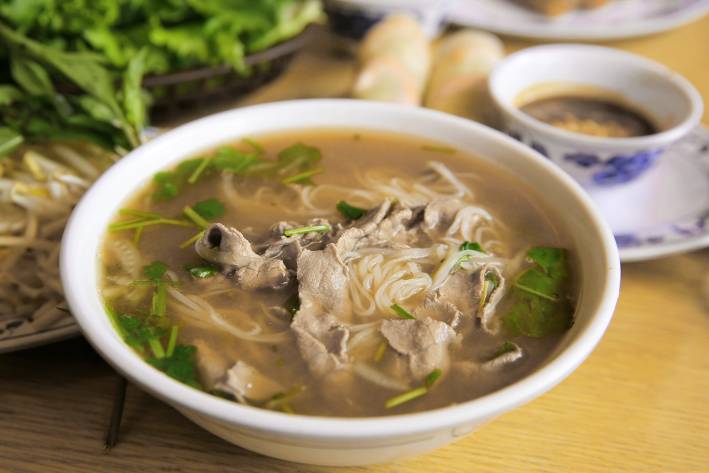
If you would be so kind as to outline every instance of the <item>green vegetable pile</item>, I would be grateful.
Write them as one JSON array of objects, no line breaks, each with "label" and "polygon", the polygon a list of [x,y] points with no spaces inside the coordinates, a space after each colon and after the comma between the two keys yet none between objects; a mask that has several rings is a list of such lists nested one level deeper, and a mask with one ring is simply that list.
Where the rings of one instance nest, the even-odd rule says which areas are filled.
[{"label": "green vegetable pile", "polygon": [[57,50],[87,53],[99,58],[104,65],[117,70],[124,69],[141,50],[146,52],[145,65],[147,73],[156,74],[203,66],[228,64],[238,71],[246,71],[244,60],[245,54],[265,49],[297,34],[308,24],[319,19],[322,13],[319,0],[60,0],[0,0],[0,20],[13,29]]}]

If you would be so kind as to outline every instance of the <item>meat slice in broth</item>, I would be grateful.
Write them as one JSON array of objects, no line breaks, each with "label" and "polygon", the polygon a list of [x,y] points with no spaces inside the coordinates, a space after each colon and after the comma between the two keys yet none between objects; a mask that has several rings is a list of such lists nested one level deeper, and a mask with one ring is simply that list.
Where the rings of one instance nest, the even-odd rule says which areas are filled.
[{"label": "meat slice in broth", "polygon": [[389,319],[382,321],[381,332],[393,349],[409,358],[409,366],[411,373],[415,379],[423,379],[435,369],[446,369],[449,361],[448,346],[455,336],[455,332],[450,326],[443,322],[429,318],[412,320],[399,320]]},{"label": "meat slice in broth", "polygon": [[283,391],[283,387],[278,383],[262,374],[255,368],[243,361],[237,361],[226,373],[222,380],[215,384],[215,389],[222,391],[233,396],[237,399],[247,399],[253,401],[265,401],[271,398],[278,393]]},{"label": "meat slice in broth", "polygon": [[236,284],[245,290],[264,289],[279,289],[285,287],[291,280],[291,274],[281,259],[269,258],[256,254],[253,250],[250,242],[237,229],[216,223],[206,229],[203,237],[198,240],[195,245],[196,252],[207,261],[221,265],[223,273],[233,278]]}]

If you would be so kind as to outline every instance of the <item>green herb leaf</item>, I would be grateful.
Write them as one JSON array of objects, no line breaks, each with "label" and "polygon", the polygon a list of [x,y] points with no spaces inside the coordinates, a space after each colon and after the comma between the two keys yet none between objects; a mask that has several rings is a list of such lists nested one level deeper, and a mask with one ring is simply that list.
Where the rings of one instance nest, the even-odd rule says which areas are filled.
[{"label": "green herb leaf", "polygon": [[130,60],[123,76],[123,107],[127,121],[137,130],[142,130],[146,122],[146,106],[141,85],[142,79],[146,69],[147,48],[143,48],[135,55]]},{"label": "green herb leaf", "polygon": [[147,277],[152,280],[157,280],[161,279],[167,270],[167,265],[160,261],[155,261],[143,267],[143,274]]},{"label": "green herb leaf", "polygon": [[171,355],[167,355],[161,358],[155,357],[148,358],[147,362],[174,379],[192,387],[198,389],[202,389],[202,386],[198,379],[198,375],[196,365],[196,355],[197,347],[190,345],[176,345]]},{"label": "green herb leaf", "polygon": [[517,277],[513,291],[514,303],[508,313],[503,316],[503,325],[511,335],[524,335],[532,337],[541,337],[565,331],[573,324],[573,308],[566,297],[569,274],[566,259],[566,250],[557,248],[534,248],[528,252],[528,257],[535,266],[525,271]]},{"label": "green herb leaf", "polygon": [[347,219],[352,220],[356,220],[360,218],[366,214],[367,210],[365,209],[350,205],[345,201],[339,201],[336,206],[336,209]]},{"label": "green herb leaf", "polygon": [[258,155],[251,153],[245,153],[232,147],[221,147],[216,152],[212,160],[212,165],[216,170],[228,171],[237,174],[243,173],[254,164],[259,161]]},{"label": "green herb leaf", "polygon": [[481,246],[478,242],[473,242],[465,241],[460,245],[459,250],[463,251],[468,250],[477,251],[483,253],[485,253]]},{"label": "green herb leaf", "polygon": [[221,202],[217,200],[212,198],[197,203],[192,207],[196,213],[205,219],[210,221],[221,217],[225,214],[225,206]]},{"label": "green herb leaf", "polygon": [[141,318],[134,316],[124,314],[118,316],[114,319],[125,342],[130,346],[140,352],[144,352],[144,347],[152,340],[158,340],[165,335],[165,330],[160,327],[151,325]]},{"label": "green herb leaf", "polygon": [[43,95],[50,96],[54,94],[54,88],[47,72],[40,64],[28,58],[17,53],[13,53],[11,63],[11,72],[13,77],[17,83],[27,93],[31,95]]},{"label": "green herb leaf", "polygon": [[189,273],[194,277],[200,279],[204,279],[212,277],[217,274],[220,270],[216,267],[211,265],[201,265],[197,266],[194,266],[186,268]]},{"label": "green herb leaf", "polygon": [[392,303],[391,309],[400,317],[404,319],[411,319],[415,320],[415,317],[408,311],[398,304],[394,303],[393,305]]}]

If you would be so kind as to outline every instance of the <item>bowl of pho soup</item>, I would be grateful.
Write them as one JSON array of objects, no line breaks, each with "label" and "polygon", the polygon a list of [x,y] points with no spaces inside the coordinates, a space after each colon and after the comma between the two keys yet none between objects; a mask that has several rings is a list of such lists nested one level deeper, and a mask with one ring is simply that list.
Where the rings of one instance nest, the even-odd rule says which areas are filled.
[{"label": "bowl of pho soup", "polygon": [[595,347],[610,320],[619,288],[619,261],[613,238],[577,184],[541,156],[501,133],[466,120],[427,110],[348,100],[309,100],[262,105],[213,115],[172,130],[137,149],[106,172],[78,205],[65,232],[61,256],[62,279],[71,308],[88,340],[118,371],[214,434],[250,450],[287,460],[324,465],[361,465],[415,455],[450,443],[497,415],[541,395],[573,371]]}]

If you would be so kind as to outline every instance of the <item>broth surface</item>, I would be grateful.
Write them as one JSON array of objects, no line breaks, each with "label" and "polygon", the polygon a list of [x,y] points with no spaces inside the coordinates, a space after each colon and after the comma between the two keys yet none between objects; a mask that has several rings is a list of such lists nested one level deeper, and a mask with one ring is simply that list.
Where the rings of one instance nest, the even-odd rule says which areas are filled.
[{"label": "broth surface", "polygon": [[521,107],[522,111],[543,122],[562,129],[583,134],[601,137],[616,137],[620,138],[644,136],[656,133],[657,129],[646,117],[626,106],[606,100],[587,97],[565,96],[559,96],[536,100]]},{"label": "broth surface", "polygon": [[[457,330],[459,340],[449,345],[449,358],[442,375],[425,395],[389,409],[385,403],[400,392],[373,383],[345,369],[323,376],[314,375],[302,357],[296,339],[289,330],[290,318],[271,308],[286,306],[295,289],[247,291],[236,286],[229,277],[194,278],[185,268],[205,263],[191,245],[183,245],[200,229],[187,226],[158,224],[146,226],[137,236],[135,229],[107,232],[101,256],[103,296],[114,317],[126,314],[142,319],[151,318],[156,290],[147,282],[134,282],[147,279],[137,268],[159,260],[169,269],[164,277],[175,281],[166,285],[167,296],[162,343],[167,345],[171,326],[178,326],[177,343],[196,346],[199,383],[205,389],[224,396],[220,389],[210,388],[210,373],[221,373],[241,360],[284,388],[275,403],[243,401],[257,406],[310,415],[335,416],[378,416],[425,410],[467,401],[499,389],[521,378],[538,368],[556,347],[563,332],[537,338],[523,335],[511,336],[503,330],[493,335],[480,328],[480,322],[467,313]],[[186,207],[213,198],[224,204],[224,215],[214,220],[239,229],[251,242],[258,241],[278,221],[303,223],[317,216],[336,223],[344,221],[335,206],[342,199],[354,205],[367,206],[353,189],[367,188],[362,182],[429,182],[429,161],[442,162],[472,193],[464,202],[482,207],[493,216],[487,254],[505,261],[504,275],[511,287],[517,273],[527,265],[523,253],[534,246],[571,248],[566,234],[550,213],[540,205],[536,191],[484,161],[416,137],[361,130],[322,130],[316,129],[252,137],[264,151],[265,158],[276,159],[278,152],[300,141],[321,151],[323,172],[313,176],[314,186],[288,186],[253,177],[214,172],[202,176],[193,184],[186,184],[173,199],[155,200],[156,184],[152,184],[124,204],[124,208],[178,218]],[[383,373],[399,373],[407,358],[390,347],[379,348],[386,342],[377,331],[359,328],[349,335],[349,355],[351,363],[364,363]],[[261,330],[259,335],[278,334],[276,342],[249,341],[209,321],[201,307],[189,309],[174,296],[175,292],[207,302],[227,323],[243,332]],[[496,371],[479,368],[498,354],[507,341],[520,347],[524,356]],[[357,314],[356,305],[348,323],[357,328],[397,316],[389,310],[376,310],[370,315]],[[410,310],[422,304],[427,294],[422,292],[396,302]],[[512,295],[506,294],[495,311],[504,314],[512,305]],[[326,212],[317,214],[302,205],[303,188],[316,208]],[[351,272],[363,258],[375,258],[376,250],[349,263]],[[370,330],[371,337],[352,347],[359,333]],[[423,381],[403,377],[409,389],[419,387]],[[246,152],[252,147],[239,140],[232,145]],[[436,267],[421,263],[421,271],[433,274]],[[420,191],[444,186],[437,179]],[[115,222],[127,222],[130,217],[122,215]],[[143,348],[143,357],[150,357],[149,348]],[[384,266],[373,259],[372,268]],[[286,396],[289,403],[278,404]]]}]

